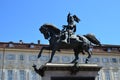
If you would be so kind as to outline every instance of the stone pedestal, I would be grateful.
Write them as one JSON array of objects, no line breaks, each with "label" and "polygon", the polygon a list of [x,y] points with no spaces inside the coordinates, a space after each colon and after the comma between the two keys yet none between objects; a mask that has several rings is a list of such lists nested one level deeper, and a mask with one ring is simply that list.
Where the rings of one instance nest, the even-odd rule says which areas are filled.
[{"label": "stone pedestal", "polygon": [[98,71],[102,68],[96,64],[60,64],[48,63],[46,64],[39,69],[40,72],[41,70],[42,74],[42,80],[95,80],[97,75],[98,75]]}]

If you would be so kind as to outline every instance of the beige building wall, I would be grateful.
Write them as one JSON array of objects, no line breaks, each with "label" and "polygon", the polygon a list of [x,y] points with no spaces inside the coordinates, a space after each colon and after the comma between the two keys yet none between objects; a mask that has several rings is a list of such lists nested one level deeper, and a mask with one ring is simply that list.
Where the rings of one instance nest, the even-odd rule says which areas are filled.
[{"label": "beige building wall", "polygon": [[[37,54],[38,56],[39,51],[38,49],[28,48],[30,49],[25,49],[7,48],[0,48],[0,80],[41,80],[41,77],[37,74],[34,71],[32,67],[33,64],[36,64],[38,69],[41,65],[42,65],[46,63],[49,60],[50,56],[50,52],[52,51],[46,50],[44,51],[40,59],[37,59]],[[91,59],[89,63],[90,64],[98,64],[98,65],[103,67],[99,73],[98,74],[98,78],[95,80],[120,80],[120,75],[119,77],[120,71],[120,54],[119,53],[105,52],[98,52],[100,53],[93,52],[92,58]],[[63,50],[60,52],[56,52],[56,53],[53,59],[53,63],[70,63],[74,58],[73,52],[70,50]],[[85,55],[80,54],[79,57],[79,63],[84,63],[84,61],[87,56],[87,54]]]}]

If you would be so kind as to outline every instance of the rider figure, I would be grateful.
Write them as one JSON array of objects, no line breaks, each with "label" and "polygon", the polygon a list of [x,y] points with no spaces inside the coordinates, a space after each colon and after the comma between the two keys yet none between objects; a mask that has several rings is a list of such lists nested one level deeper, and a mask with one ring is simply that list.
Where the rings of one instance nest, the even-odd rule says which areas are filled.
[{"label": "rider figure", "polygon": [[73,35],[76,31],[76,26],[75,21],[78,22],[81,20],[75,15],[72,16],[69,12],[67,18],[68,25],[63,25],[63,29],[65,32],[66,37],[64,41],[64,42],[69,43],[70,43],[70,39],[71,35]]}]

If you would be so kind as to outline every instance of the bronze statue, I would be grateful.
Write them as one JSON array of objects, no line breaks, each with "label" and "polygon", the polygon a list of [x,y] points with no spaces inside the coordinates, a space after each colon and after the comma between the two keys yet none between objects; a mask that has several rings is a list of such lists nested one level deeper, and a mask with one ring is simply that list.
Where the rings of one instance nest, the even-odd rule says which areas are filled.
[{"label": "bronze statue", "polygon": [[[39,53],[38,56],[38,58],[41,57],[42,52],[44,49],[48,49],[52,50],[51,56],[48,62],[52,62],[53,57],[56,51],[58,50],[58,51],[62,48],[68,48],[68,47],[72,49],[73,49],[75,58],[71,63],[77,62],[78,58],[79,59],[78,55],[81,51],[84,55],[86,51],[88,53],[88,57],[86,59],[85,63],[88,63],[89,59],[90,58],[91,58],[92,51],[91,53],[90,49],[92,45],[90,44],[92,43],[97,45],[101,45],[99,41],[97,40],[95,36],[90,34],[84,35],[70,35],[69,42],[69,44],[67,44],[64,42],[66,33],[65,32],[67,31],[60,30],[56,27],[54,25],[48,24],[44,24],[39,28],[41,29],[39,29],[42,34],[44,35],[44,38],[49,40],[49,46],[45,47],[42,47],[42,48]],[[76,25],[72,25],[70,26],[74,26]]]}]

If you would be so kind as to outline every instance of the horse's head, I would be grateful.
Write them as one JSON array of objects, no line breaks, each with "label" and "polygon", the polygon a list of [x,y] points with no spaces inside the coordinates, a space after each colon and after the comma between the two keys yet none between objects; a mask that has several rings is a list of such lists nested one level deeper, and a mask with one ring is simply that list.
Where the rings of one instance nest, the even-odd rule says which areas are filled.
[{"label": "horse's head", "polygon": [[48,39],[50,37],[49,32],[46,26],[47,25],[42,25],[39,29],[39,31],[43,34],[45,39]]},{"label": "horse's head", "polygon": [[40,29],[40,32],[44,34],[45,39],[47,39],[53,36],[54,35],[59,35],[60,34],[60,30],[53,25],[51,24],[44,24],[40,27],[39,31]]}]

